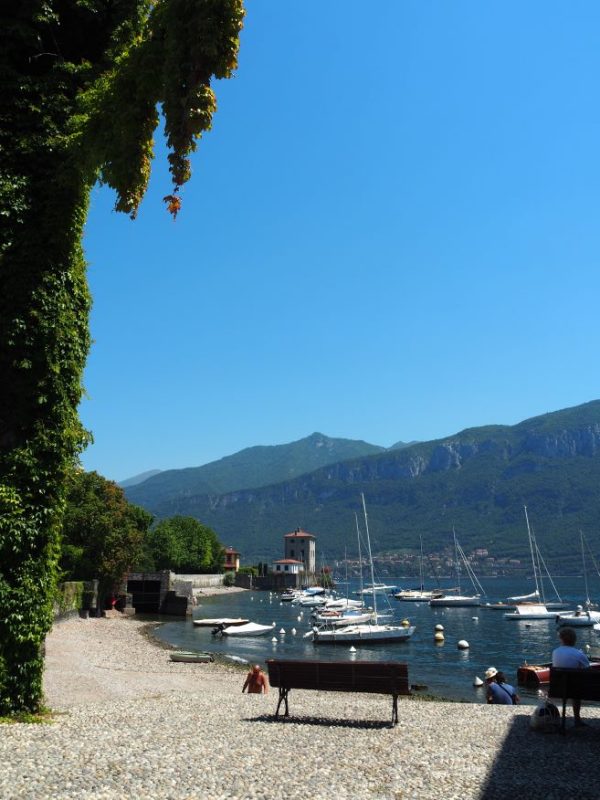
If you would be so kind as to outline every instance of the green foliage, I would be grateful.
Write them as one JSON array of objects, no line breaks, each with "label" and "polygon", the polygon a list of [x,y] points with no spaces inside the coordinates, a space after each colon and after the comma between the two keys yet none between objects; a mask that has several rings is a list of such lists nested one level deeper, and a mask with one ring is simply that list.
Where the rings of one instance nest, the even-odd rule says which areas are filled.
[{"label": "green foliage", "polygon": [[237,574],[244,575],[250,575],[255,577],[261,574],[258,567],[250,566],[246,566],[244,567],[240,567]]},{"label": "green foliage", "polygon": [[113,482],[107,480],[95,472],[88,473],[77,470],[70,476],[63,525],[63,549],[60,566],[67,579],[84,581],[98,579],[99,603],[109,593],[117,590],[124,574],[141,560],[143,543],[153,517],[146,511],[127,502],[122,489]]},{"label": "green foliage", "polygon": [[182,573],[211,573],[221,571],[224,561],[224,549],[213,530],[207,527],[191,517],[175,516],[159,523],[150,530],[146,538],[145,547],[149,561],[154,569],[169,569]]},{"label": "green foliage", "polygon": [[231,587],[235,585],[235,573],[230,571],[225,573],[223,579],[223,586],[227,587]]},{"label": "green foliage", "polygon": [[[82,394],[81,378],[90,343],[88,324],[90,302],[81,242],[90,189],[98,177],[116,188],[118,209],[134,215],[147,183],[158,101],[165,112],[175,195],[189,176],[189,158],[199,134],[208,128],[214,105],[210,79],[229,76],[234,67],[243,12],[241,0],[122,0],[49,0],[6,4],[0,12],[0,268],[3,276],[0,297],[0,373],[4,385],[0,397],[0,714],[39,709],[42,695],[42,659],[39,648],[51,624],[66,479],[88,439],[76,413]],[[168,207],[175,214],[181,201],[173,194]],[[74,546],[68,557],[75,560],[84,554]]]},{"label": "green foliage", "polygon": [[77,611],[82,608],[82,604],[84,592],[84,583],[81,581],[67,581],[57,585],[56,589],[54,605],[55,615],[62,616],[70,612]]}]

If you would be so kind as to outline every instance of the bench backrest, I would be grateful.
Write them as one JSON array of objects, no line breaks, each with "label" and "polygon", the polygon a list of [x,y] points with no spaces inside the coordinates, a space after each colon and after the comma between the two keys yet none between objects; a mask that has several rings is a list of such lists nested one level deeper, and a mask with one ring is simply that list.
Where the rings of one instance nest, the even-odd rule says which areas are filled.
[{"label": "bench backrest", "polygon": [[267,659],[270,682],[272,686],[288,689],[318,689],[326,691],[351,691],[401,695],[411,694],[408,679],[408,664],[397,662],[346,661],[285,660]]},{"label": "bench backrest", "polygon": [[553,697],[561,697],[589,700],[600,700],[600,669],[595,668],[587,669],[570,669],[551,667],[550,672],[550,684],[548,694]]}]

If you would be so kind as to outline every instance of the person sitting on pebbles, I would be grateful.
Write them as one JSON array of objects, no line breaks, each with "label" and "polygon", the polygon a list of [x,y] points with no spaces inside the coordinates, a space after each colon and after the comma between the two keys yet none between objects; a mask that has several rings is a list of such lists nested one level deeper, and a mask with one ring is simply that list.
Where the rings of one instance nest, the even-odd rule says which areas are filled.
[{"label": "person sitting on pebbles", "polygon": [[247,689],[249,693],[255,693],[264,694],[268,693],[269,686],[267,677],[259,665],[254,665],[248,673],[242,689],[242,694]]},{"label": "person sitting on pebbles", "polygon": [[503,673],[499,671],[494,667],[489,667],[485,672],[487,702],[490,704],[500,704],[513,705],[518,703],[520,699],[514,688],[506,682],[506,679]]}]

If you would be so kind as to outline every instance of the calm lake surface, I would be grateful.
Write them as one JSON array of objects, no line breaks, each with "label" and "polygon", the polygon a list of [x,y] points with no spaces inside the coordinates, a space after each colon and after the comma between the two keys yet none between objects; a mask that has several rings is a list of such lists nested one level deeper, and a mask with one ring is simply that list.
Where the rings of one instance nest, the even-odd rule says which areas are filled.
[{"label": "calm lake surface", "polygon": [[[552,650],[557,644],[557,630],[554,620],[520,622],[504,619],[503,612],[480,608],[431,609],[429,605],[378,599],[378,610],[393,611],[396,622],[407,618],[417,627],[413,637],[406,642],[356,645],[356,654],[350,654],[348,644],[317,645],[302,637],[310,628],[310,609],[280,602],[277,595],[258,591],[247,591],[205,598],[194,611],[194,618],[244,617],[261,624],[275,623],[272,634],[251,638],[213,637],[211,629],[194,626],[191,619],[167,622],[157,629],[156,637],[181,649],[204,650],[245,659],[249,662],[262,664],[270,657],[334,660],[399,660],[408,663],[411,684],[425,684],[429,693],[448,698],[485,702],[485,689],[472,686],[475,676],[482,678],[487,667],[492,666],[505,671],[508,681],[516,686],[516,669],[525,660],[531,664],[549,662]],[[489,578],[481,580],[488,595],[481,602],[493,602],[533,591],[533,582],[527,579]],[[562,599],[569,602],[569,610],[585,599],[583,578],[553,578]],[[590,628],[578,629],[578,646],[600,648],[600,633]],[[596,604],[600,599],[600,578],[588,576],[590,597]],[[415,579],[386,579],[385,583],[404,588],[415,588]],[[523,703],[535,704],[538,700],[538,693],[520,688]],[[444,626],[445,643],[434,643],[434,626],[439,623]],[[461,638],[469,642],[469,650],[458,650],[457,643]],[[357,583],[350,581],[350,593],[358,587]],[[469,593],[463,584],[463,593]]]}]

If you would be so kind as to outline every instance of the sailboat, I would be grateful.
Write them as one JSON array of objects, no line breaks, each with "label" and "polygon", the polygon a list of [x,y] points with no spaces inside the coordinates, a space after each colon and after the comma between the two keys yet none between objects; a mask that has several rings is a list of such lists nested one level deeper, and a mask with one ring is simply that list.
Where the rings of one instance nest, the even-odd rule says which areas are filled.
[{"label": "sailboat", "polygon": [[[556,617],[556,612],[549,609],[545,602],[541,577],[541,563],[546,568],[530,525],[526,505],[524,510],[528,534],[528,538],[532,562],[533,573],[535,585],[534,599],[528,599],[517,601],[513,611],[504,614],[504,619],[515,620],[537,620],[552,619]],[[553,588],[558,596],[556,588],[550,577]]]},{"label": "sailboat", "polygon": [[[322,628],[314,627],[312,633],[313,643],[360,643],[364,642],[371,643],[402,641],[409,639],[415,631],[415,627],[408,624],[403,625],[381,624],[378,619],[377,604],[377,592],[373,590],[373,614],[372,621],[335,628]],[[370,568],[371,586],[375,587],[374,571],[366,506],[364,495],[361,493],[366,532]]]},{"label": "sailboat", "polygon": [[[457,576],[457,587],[456,594],[446,593],[439,597],[432,597],[429,602],[430,606],[435,607],[462,607],[479,606],[481,603],[481,596],[486,594],[468,561],[457,539],[454,527],[453,534],[455,554],[455,565]],[[473,595],[465,595],[461,594],[460,578],[460,564],[461,560],[477,594]]]},{"label": "sailboat", "polygon": [[589,595],[583,533],[580,531],[582,561],[584,582],[586,598],[584,605],[578,605],[575,611],[559,613],[556,619],[557,626],[584,627],[591,627],[600,622],[600,611],[596,611],[592,610],[592,604]]},{"label": "sailboat", "polygon": [[423,545],[422,536],[420,536],[420,555],[419,564],[420,584],[419,589],[408,589],[399,591],[393,595],[395,599],[407,602],[428,602],[433,598],[443,596],[442,590],[425,590],[424,585],[423,560]]}]

